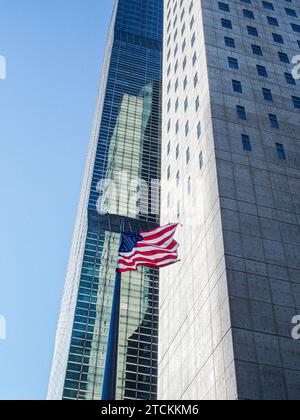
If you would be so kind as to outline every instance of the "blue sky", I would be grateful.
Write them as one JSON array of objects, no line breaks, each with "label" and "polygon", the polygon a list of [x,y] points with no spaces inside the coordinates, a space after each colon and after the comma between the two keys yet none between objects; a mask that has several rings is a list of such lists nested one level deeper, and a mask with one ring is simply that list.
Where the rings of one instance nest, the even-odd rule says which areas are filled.
[{"label": "blue sky", "polygon": [[7,63],[7,79],[0,82],[0,186],[1,190],[0,227],[1,236],[0,245],[0,315],[5,316],[7,324],[7,341],[0,341],[0,399],[44,399],[47,391],[59,307],[64,281],[92,121],[107,31],[114,0],[0,0],[0,55],[5,56]]}]

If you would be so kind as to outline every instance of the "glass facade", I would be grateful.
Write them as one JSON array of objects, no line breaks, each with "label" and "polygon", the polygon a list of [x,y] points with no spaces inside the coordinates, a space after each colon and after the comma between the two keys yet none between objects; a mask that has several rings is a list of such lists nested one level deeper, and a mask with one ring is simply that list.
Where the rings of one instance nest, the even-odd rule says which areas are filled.
[{"label": "glass facade", "polygon": [[[48,395],[48,399],[82,400],[100,400],[101,396],[118,247],[120,232],[120,217],[124,217],[125,231],[136,231],[153,229],[159,222],[159,194],[161,139],[161,93],[163,0],[118,0],[115,4],[108,40],[90,150],[87,162],[83,187],[58,326],[53,364]],[[158,270],[141,267],[138,272],[124,273],[122,278],[120,333],[118,369],[117,399],[139,399],[152,400],[157,398],[158,301]]]}]

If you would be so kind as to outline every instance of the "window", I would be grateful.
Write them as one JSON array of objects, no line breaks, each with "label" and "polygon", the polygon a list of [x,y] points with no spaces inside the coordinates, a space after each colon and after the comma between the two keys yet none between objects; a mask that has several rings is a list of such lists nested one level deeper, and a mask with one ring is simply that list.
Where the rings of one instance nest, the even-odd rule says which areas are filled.
[{"label": "window", "polygon": [[249,4],[251,4],[251,0],[240,0],[243,2]]},{"label": "window", "polygon": [[227,37],[224,37],[225,45],[226,46],[231,48],[235,48],[235,40],[231,38]]},{"label": "window", "polygon": [[167,93],[169,93],[171,88],[171,81],[169,81],[167,88]]},{"label": "window", "polygon": [[240,81],[232,80],[233,91],[239,93],[243,93],[242,86]]},{"label": "window", "polygon": [[194,32],[192,39],[191,40],[191,46],[193,47],[195,43],[196,37]]},{"label": "window", "polygon": [[232,29],[232,24],[230,20],[225,19],[221,19],[221,21],[222,27],[228,29]]},{"label": "window", "polygon": [[186,98],[184,104],[184,111],[186,112],[188,108],[188,98]]},{"label": "window", "polygon": [[227,12],[230,12],[230,8],[228,4],[220,2],[218,4],[219,10]]},{"label": "window", "polygon": [[175,104],[175,112],[177,112],[179,105],[179,100],[177,97]]},{"label": "window", "polygon": [[197,126],[197,136],[199,140],[202,134],[202,129],[200,121]]},{"label": "window", "polygon": [[169,112],[171,107],[171,100],[169,99],[167,107],[167,111]]},{"label": "window", "polygon": [[177,135],[179,131],[179,120],[177,120],[176,125],[176,129],[175,130]]},{"label": "window", "polygon": [[297,17],[297,14],[295,10],[287,8],[285,8],[286,14],[289,16],[293,17]]},{"label": "window", "polygon": [[255,18],[253,12],[249,10],[244,9],[243,12],[244,17],[250,19],[254,20]]},{"label": "window", "polygon": [[261,56],[263,55],[261,47],[256,45],[252,45],[252,50],[253,54]]},{"label": "window", "polygon": [[169,181],[170,177],[170,165],[167,170],[167,178]]},{"label": "window", "polygon": [[167,130],[169,133],[171,125],[171,121],[169,118],[167,126]]},{"label": "window", "polygon": [[185,23],[184,23],[181,30],[181,36],[183,36],[185,31],[186,27]]},{"label": "window", "polygon": [[189,133],[189,122],[187,122],[185,126],[185,136],[187,137]]},{"label": "window", "polygon": [[268,77],[266,68],[263,66],[257,65],[257,71],[258,75],[264,77]]},{"label": "window", "polygon": [[188,148],[186,152],[186,163],[188,164],[190,160],[190,149]]},{"label": "window", "polygon": [[176,175],[176,184],[178,188],[180,181],[180,172],[178,171]]},{"label": "window", "polygon": [[286,160],[286,156],[285,152],[284,147],[282,144],[278,143],[276,143],[277,158],[278,157],[280,159]]},{"label": "window", "polygon": [[177,59],[174,69],[174,74],[176,74],[178,69],[178,61]]},{"label": "window", "polygon": [[272,96],[271,90],[266,88],[262,88],[262,91],[264,99],[268,101],[273,101],[273,97]]},{"label": "window", "polygon": [[249,35],[252,36],[258,37],[258,32],[256,28],[255,27],[247,26],[247,30]]},{"label": "window", "polygon": [[298,97],[292,96],[293,103],[295,108],[300,109],[300,98]]},{"label": "window", "polygon": [[274,42],[282,44],[284,44],[283,37],[281,35],[273,33],[272,35],[273,37]]},{"label": "window", "polygon": [[181,218],[180,217],[180,201],[178,201],[177,206],[177,219]]},{"label": "window", "polygon": [[167,155],[171,154],[170,153],[171,148],[171,144],[169,141],[167,148]]},{"label": "window", "polygon": [[289,84],[294,85],[296,85],[296,82],[293,76],[291,76],[293,75],[289,73],[285,73],[286,82]]},{"label": "window", "polygon": [[277,27],[279,26],[278,21],[276,18],[272,17],[269,17],[268,15],[267,20],[269,24],[269,25],[273,26],[277,26]]},{"label": "window", "polygon": [[202,170],[204,165],[203,152],[200,152],[199,159],[199,164],[200,170]]},{"label": "window", "polygon": [[179,143],[176,148],[176,159],[178,159],[180,152]]},{"label": "window", "polygon": [[262,4],[265,9],[270,10],[274,10],[274,7],[272,3],[266,1],[262,1]]},{"label": "window", "polygon": [[281,62],[288,63],[290,62],[287,54],[280,52],[278,52],[278,55]]},{"label": "window", "polygon": [[295,24],[291,24],[291,26],[294,32],[296,32],[300,33],[300,26]]},{"label": "window", "polygon": [[228,57],[228,63],[229,67],[233,69],[237,69],[237,70],[239,69],[238,60],[234,58],[230,57]]},{"label": "window", "polygon": [[237,105],[236,107],[237,115],[238,119],[245,120],[246,120],[246,112],[244,107],[242,106]]},{"label": "window", "polygon": [[197,56],[196,51],[193,56],[193,57],[192,61],[193,65],[194,66],[197,60]]},{"label": "window", "polygon": [[251,143],[250,141],[250,137],[247,135],[242,135],[242,139],[243,149],[246,151],[252,151]]},{"label": "window", "polygon": [[199,96],[196,98],[195,105],[196,112],[199,110],[200,106],[200,101]]},{"label": "window", "polygon": [[177,92],[179,83],[179,82],[177,77],[175,84],[175,92]]},{"label": "window", "polygon": [[186,47],[186,40],[184,40],[182,46],[182,51],[183,53]]},{"label": "window", "polygon": [[184,91],[186,89],[188,81],[187,82],[187,77],[186,75],[183,83],[183,85]]},{"label": "window", "polygon": [[191,22],[190,23],[190,29],[192,29],[194,25],[194,22],[195,20],[193,15]]},{"label": "window", "polygon": [[270,124],[272,128],[277,128],[277,129],[279,128],[279,124],[278,121],[277,116],[273,114],[269,114],[269,118]]},{"label": "window", "polygon": [[196,73],[194,77],[194,87],[196,87],[198,83],[198,73]]}]

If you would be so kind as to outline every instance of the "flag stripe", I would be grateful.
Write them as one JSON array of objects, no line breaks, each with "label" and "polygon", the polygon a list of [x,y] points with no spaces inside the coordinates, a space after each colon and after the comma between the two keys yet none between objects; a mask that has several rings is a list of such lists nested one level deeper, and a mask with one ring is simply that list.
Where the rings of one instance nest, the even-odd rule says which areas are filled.
[{"label": "flag stripe", "polygon": [[160,260],[162,258],[173,258],[171,257],[177,258],[177,252],[168,254],[164,253],[156,254],[149,256],[145,256],[142,254],[137,254],[133,257],[127,259],[122,257],[119,258],[119,262],[122,263],[130,265],[135,262],[139,260],[147,260],[151,262]]},{"label": "flag stripe", "polygon": [[153,249],[153,247],[148,246],[140,248],[141,247],[136,248],[130,253],[119,253],[120,257],[125,258],[130,258],[134,256],[134,255],[138,253],[142,253],[144,255],[152,255],[156,253],[160,253],[162,252],[167,253],[171,253],[178,250],[178,246],[177,242],[174,246],[169,249],[161,248],[163,247],[158,247],[157,249]]},{"label": "flag stripe", "polygon": [[179,224],[168,224],[170,225],[156,228],[149,232],[141,232],[140,235],[144,240],[140,240],[137,236],[136,243],[132,242],[135,240],[134,234],[124,234],[124,244],[121,251],[127,250],[130,252],[119,252],[118,261],[118,271],[122,272],[131,271],[136,271],[138,266],[157,267],[164,267],[168,265],[173,264],[178,261],[178,244],[174,239],[174,234]]},{"label": "flag stripe", "polygon": [[126,262],[124,261],[120,261],[119,267],[122,268],[129,268],[136,267],[139,265],[143,265],[146,263],[154,264],[157,266],[161,265],[161,263],[172,262],[176,261],[178,260],[176,256],[172,257],[166,256],[165,257],[150,261],[151,260],[145,259],[140,259],[131,263]]}]

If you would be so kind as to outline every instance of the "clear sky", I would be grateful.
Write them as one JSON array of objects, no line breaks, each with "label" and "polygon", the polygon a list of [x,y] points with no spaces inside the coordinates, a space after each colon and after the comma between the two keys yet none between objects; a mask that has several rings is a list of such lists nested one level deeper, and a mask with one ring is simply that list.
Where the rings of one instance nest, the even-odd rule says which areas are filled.
[{"label": "clear sky", "polygon": [[5,316],[7,324],[7,341],[0,341],[0,399],[45,399],[50,371],[58,313],[64,281],[92,121],[106,36],[114,0],[0,0],[0,55],[5,56],[7,63],[7,80],[0,80],[0,185],[1,191],[0,224],[0,315]]}]

